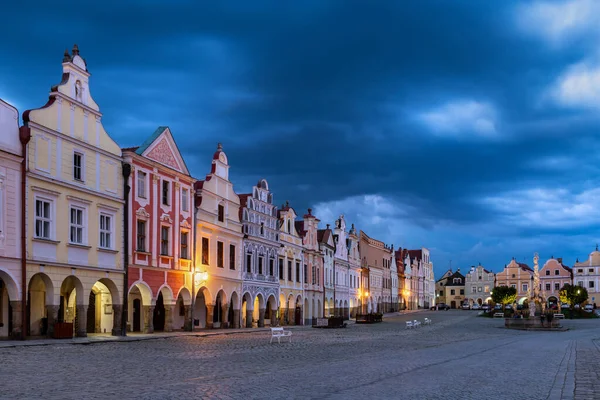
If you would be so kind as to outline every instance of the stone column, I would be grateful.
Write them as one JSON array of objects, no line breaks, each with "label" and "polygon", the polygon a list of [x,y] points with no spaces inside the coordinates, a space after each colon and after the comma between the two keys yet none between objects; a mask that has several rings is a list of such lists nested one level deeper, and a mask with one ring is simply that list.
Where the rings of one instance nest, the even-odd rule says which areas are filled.
[{"label": "stone column", "polygon": [[265,313],[266,309],[259,309],[259,314],[258,327],[264,327],[264,321]]},{"label": "stone column", "polygon": [[167,305],[163,308],[165,308],[165,319],[164,330],[165,332],[169,332],[173,331],[173,315],[175,306],[173,305]]},{"label": "stone column", "polygon": [[233,328],[237,328],[236,329],[240,328],[240,311],[239,309],[237,310],[234,309],[233,314]]},{"label": "stone column", "polygon": [[142,306],[143,310],[144,318],[144,322],[143,333],[152,333],[154,332],[153,321],[154,307],[156,306]]},{"label": "stone column", "polygon": [[193,329],[192,313],[192,309],[191,305],[184,305],[184,330],[187,331],[192,331]]},{"label": "stone column", "polygon": [[88,306],[84,305],[76,305],[76,314],[77,318],[76,319],[77,325],[75,328],[75,333],[77,337],[87,337],[87,312]]},{"label": "stone column", "polygon": [[271,326],[278,326],[279,324],[278,325],[277,313],[277,309],[275,308],[276,309],[271,309]]},{"label": "stone column", "polygon": [[21,301],[9,301],[12,308],[12,332],[8,332],[10,333],[13,339],[21,338],[22,333],[24,332],[23,325],[21,317],[22,305]]},{"label": "stone column", "polygon": [[252,328],[253,313],[253,309],[248,309],[247,307],[246,312],[246,328]]},{"label": "stone column", "polygon": [[214,305],[210,304],[206,305],[207,312],[206,315],[206,328],[211,329],[213,328],[213,321]]},{"label": "stone column", "polygon": [[228,319],[229,313],[229,305],[225,303],[226,304],[222,304],[221,309],[221,317],[222,315],[221,322],[221,327],[224,328],[229,328],[229,323]]},{"label": "stone column", "polygon": [[48,328],[47,332],[47,336],[49,337],[53,337],[54,331],[54,326],[58,319],[58,315],[59,307],[58,305],[47,305],[46,307],[47,319]]},{"label": "stone column", "polygon": [[113,311],[113,327],[111,333],[114,336],[122,336],[122,328],[121,330],[122,318],[123,306],[120,304],[114,304],[112,305]]}]

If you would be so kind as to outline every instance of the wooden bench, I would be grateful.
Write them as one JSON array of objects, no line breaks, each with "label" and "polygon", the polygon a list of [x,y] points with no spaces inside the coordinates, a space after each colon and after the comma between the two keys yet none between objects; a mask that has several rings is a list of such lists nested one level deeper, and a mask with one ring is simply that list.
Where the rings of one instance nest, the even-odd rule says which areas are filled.
[{"label": "wooden bench", "polygon": [[564,319],[564,314],[560,313],[556,313],[555,315],[554,313],[554,318],[560,319]]},{"label": "wooden bench", "polygon": [[504,313],[500,312],[497,312],[496,314],[495,312],[493,316],[494,318],[499,317],[503,318],[504,317]]},{"label": "wooden bench", "polygon": [[277,338],[278,342],[279,344],[282,337],[289,337],[289,340],[291,344],[291,339],[292,333],[293,332],[284,330],[282,327],[271,327],[271,338],[270,343],[272,343],[273,338]]}]

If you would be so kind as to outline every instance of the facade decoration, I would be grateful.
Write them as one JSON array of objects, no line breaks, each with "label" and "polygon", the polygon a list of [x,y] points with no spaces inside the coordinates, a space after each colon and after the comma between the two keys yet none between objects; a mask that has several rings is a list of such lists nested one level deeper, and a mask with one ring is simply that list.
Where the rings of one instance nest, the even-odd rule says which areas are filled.
[{"label": "facade decoration", "polygon": [[587,288],[588,294],[588,302],[596,306],[600,305],[600,291],[599,287],[600,283],[600,252],[597,245],[595,251],[591,252],[585,260],[581,262],[577,261],[573,267],[573,284]]},{"label": "facade decoration", "polygon": [[313,215],[311,209],[308,209],[308,213],[304,215],[302,221],[296,221],[296,229],[302,238],[304,258],[303,271],[304,309],[304,324],[308,325],[312,323],[312,319],[322,317],[323,285],[322,277],[323,265],[323,256],[319,250],[318,233],[318,223],[321,221]]},{"label": "facade decoration", "polygon": [[560,302],[559,292],[565,284],[573,284],[573,272],[571,268],[563,264],[562,258],[554,259],[552,256],[542,267],[539,273],[540,282],[540,286],[539,288],[544,297],[544,301],[548,307],[557,308]]},{"label": "facade decoration", "polygon": [[334,315],[333,301],[334,295],[334,255],[336,249],[333,234],[329,224],[327,224],[326,229],[322,229],[317,232],[318,236],[319,248],[323,262],[323,316],[329,317]]},{"label": "facade decoration", "polygon": [[123,257],[123,186],[121,150],[103,128],[100,109],[91,96],[89,71],[75,44],[71,53],[65,52],[62,65],[62,81],[51,88],[48,102],[42,108],[24,111],[23,120],[26,128],[30,129],[31,139],[28,144],[27,189],[27,263],[28,317],[27,326],[29,335],[53,335],[56,323],[61,323],[61,329],[73,331],[77,336],[85,336],[89,333],[122,333]]},{"label": "facade decoration", "polygon": [[252,193],[239,195],[240,201],[239,216],[243,226],[243,269],[242,274],[243,284],[242,291],[246,306],[245,316],[252,314],[251,318],[246,317],[246,326],[251,328],[254,320],[258,328],[267,325],[276,326],[278,322],[277,314],[279,306],[279,286],[278,253],[280,247],[277,214],[277,208],[273,202],[273,197],[266,180],[262,179],[252,189]]},{"label": "facade decoration", "polygon": [[0,99],[0,338],[20,338],[23,333],[23,315],[25,310],[23,306],[23,274],[21,261],[22,257],[22,215],[21,211],[22,205],[22,179],[21,162],[22,148],[19,138],[18,113],[17,109]]},{"label": "facade decoration", "polygon": [[193,204],[193,186],[194,182],[168,127],[159,127],[141,146],[123,149],[124,162],[129,163],[133,170],[129,178],[129,209],[128,312],[127,321],[128,331],[149,333],[154,331],[191,330],[192,257],[194,253]]},{"label": "facade decoration", "polygon": [[279,224],[279,237],[281,244],[278,261],[279,271],[280,296],[279,303],[279,322],[283,325],[302,325],[304,322],[303,309],[304,301],[303,284],[304,280],[303,271],[304,260],[303,243],[302,239],[297,231],[295,223],[297,215],[293,208],[289,206],[289,201],[278,210]]},{"label": "facade decoration", "polygon": [[491,303],[491,293],[494,287],[495,281],[495,277],[493,272],[489,271],[479,264],[477,267],[472,266],[470,270],[465,277],[465,298],[468,302],[469,307],[471,307],[475,304],[481,305]]},{"label": "facade decoration", "polygon": [[514,257],[510,263],[506,265],[502,271],[496,274],[496,282],[495,286],[511,286],[516,288],[517,292],[517,303],[522,306],[527,301],[530,289],[533,282],[533,275],[534,271],[526,264],[517,262]]},{"label": "facade decoration", "polygon": [[[247,327],[247,321],[252,321],[253,307],[252,299],[258,292],[257,287],[252,287],[246,296],[242,292],[242,225],[239,217],[240,201],[229,179],[229,168],[228,159],[219,142],[213,157],[211,171],[204,180],[195,182],[195,226],[196,232],[193,289],[193,320],[195,328],[213,328],[228,327],[239,328],[242,320]],[[262,311],[265,307],[264,303],[258,305]],[[242,302],[244,312],[241,314]]]}]

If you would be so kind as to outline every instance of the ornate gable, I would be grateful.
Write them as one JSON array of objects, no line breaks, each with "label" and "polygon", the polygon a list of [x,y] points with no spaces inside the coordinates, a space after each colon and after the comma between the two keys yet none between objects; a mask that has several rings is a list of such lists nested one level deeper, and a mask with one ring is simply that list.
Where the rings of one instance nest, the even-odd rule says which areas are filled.
[{"label": "ornate gable", "polygon": [[189,172],[174,140],[170,130],[168,127],[159,127],[149,139],[141,146],[136,151],[136,153],[142,156],[166,166],[189,176]]}]

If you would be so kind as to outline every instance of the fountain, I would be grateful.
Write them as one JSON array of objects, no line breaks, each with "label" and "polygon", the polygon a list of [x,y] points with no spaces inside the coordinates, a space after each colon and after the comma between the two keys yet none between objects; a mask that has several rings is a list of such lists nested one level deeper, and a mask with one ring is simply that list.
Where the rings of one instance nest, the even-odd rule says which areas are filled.
[{"label": "fountain", "polygon": [[558,319],[552,318],[555,316],[550,313],[546,314],[545,299],[540,290],[539,265],[538,266],[539,256],[536,252],[533,259],[534,263],[533,285],[528,290],[528,295],[529,317],[516,319],[508,318],[505,319],[505,327],[510,329],[533,330],[564,330],[560,324]]}]

